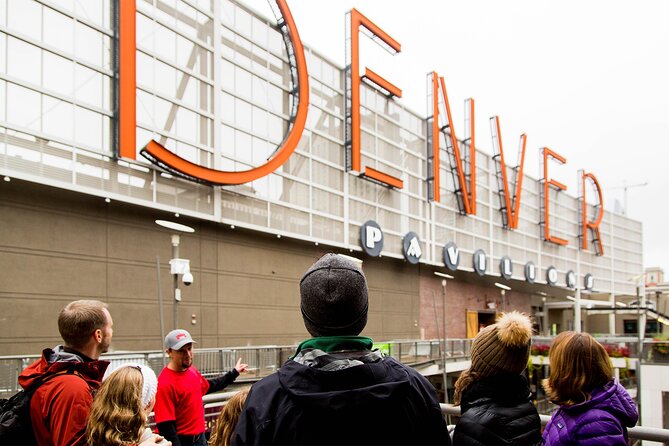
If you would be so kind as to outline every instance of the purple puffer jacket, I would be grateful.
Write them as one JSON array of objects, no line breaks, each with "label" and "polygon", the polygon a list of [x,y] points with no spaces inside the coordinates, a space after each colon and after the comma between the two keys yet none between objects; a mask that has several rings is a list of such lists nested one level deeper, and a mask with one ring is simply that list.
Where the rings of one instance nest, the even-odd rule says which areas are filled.
[{"label": "purple puffer jacket", "polygon": [[638,419],[638,411],[634,402],[624,388],[619,384],[612,380],[601,388],[595,389],[590,400],[571,406],[561,406],[552,416],[543,433],[543,444],[547,446],[572,445],[589,445],[626,446],[628,442],[627,427],[633,427]]}]

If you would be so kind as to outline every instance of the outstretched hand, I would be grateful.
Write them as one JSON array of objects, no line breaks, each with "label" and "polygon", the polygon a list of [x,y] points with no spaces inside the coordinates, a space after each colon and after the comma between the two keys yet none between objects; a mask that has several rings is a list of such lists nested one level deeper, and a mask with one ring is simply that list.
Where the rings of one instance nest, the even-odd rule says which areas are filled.
[{"label": "outstretched hand", "polygon": [[243,359],[239,358],[236,364],[235,369],[238,373],[241,373],[247,371],[249,365],[241,362],[242,360]]}]

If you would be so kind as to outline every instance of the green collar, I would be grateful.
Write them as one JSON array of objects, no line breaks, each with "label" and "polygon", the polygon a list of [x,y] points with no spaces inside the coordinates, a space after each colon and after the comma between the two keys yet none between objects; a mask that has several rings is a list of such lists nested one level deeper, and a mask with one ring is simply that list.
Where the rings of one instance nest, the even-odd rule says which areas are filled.
[{"label": "green collar", "polygon": [[371,350],[373,347],[373,341],[370,337],[356,336],[326,336],[322,337],[316,337],[306,340],[299,344],[293,357],[299,353],[302,349],[318,349],[327,352],[331,352],[347,350],[359,351],[366,350]]}]

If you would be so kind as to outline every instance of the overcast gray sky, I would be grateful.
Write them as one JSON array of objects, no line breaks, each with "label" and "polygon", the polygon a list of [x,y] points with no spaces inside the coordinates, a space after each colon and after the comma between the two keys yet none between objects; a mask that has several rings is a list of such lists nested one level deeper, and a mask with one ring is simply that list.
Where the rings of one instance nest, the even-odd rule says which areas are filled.
[{"label": "overcast gray sky", "polygon": [[[550,2],[546,0],[469,0],[465,1],[419,0],[411,2],[395,0],[287,0],[304,43],[341,67],[345,66],[345,15],[353,6],[402,44],[402,53],[392,56],[375,45],[361,46],[361,62],[404,90],[401,103],[426,116],[426,73],[436,70],[445,79],[457,132],[463,133],[463,100],[472,96],[476,102],[477,147],[492,154],[492,146],[488,120],[493,114],[500,117],[503,141],[509,164],[515,165],[519,135],[524,132],[528,135],[525,171],[534,178],[539,178],[539,147],[547,146],[567,158],[566,166],[551,165],[551,175],[569,186],[567,193],[577,196],[577,171],[582,168],[596,175],[604,191],[605,208],[612,211],[614,199],[624,202],[623,186],[648,182],[648,186],[628,188],[628,215],[644,223],[644,266],[661,266],[669,276],[669,238],[666,227],[669,223],[667,196],[669,189],[669,91],[669,3],[663,0],[630,2],[593,0]],[[269,10],[257,0],[246,3],[270,17]]]}]

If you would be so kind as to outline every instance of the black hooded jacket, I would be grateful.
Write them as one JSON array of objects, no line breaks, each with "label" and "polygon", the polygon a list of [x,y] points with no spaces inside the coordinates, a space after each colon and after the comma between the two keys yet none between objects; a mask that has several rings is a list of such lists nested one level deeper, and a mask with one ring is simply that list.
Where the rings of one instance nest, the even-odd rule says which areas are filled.
[{"label": "black hooded jacket", "polygon": [[[287,361],[278,372],[256,383],[252,388],[232,439],[232,445],[300,444],[304,445],[325,444],[336,445],[369,444],[429,444],[450,445],[450,440],[434,389],[422,375],[389,357],[380,357],[368,363],[369,351],[357,352],[329,353],[318,358],[318,364],[305,365],[293,360]],[[352,360],[356,365],[333,367],[335,362]]]},{"label": "black hooded jacket", "polygon": [[453,440],[453,445],[536,445],[541,444],[541,422],[537,411],[531,400],[531,395],[526,377],[519,375],[499,375],[472,383],[463,393],[461,399],[461,417],[455,428]]}]

